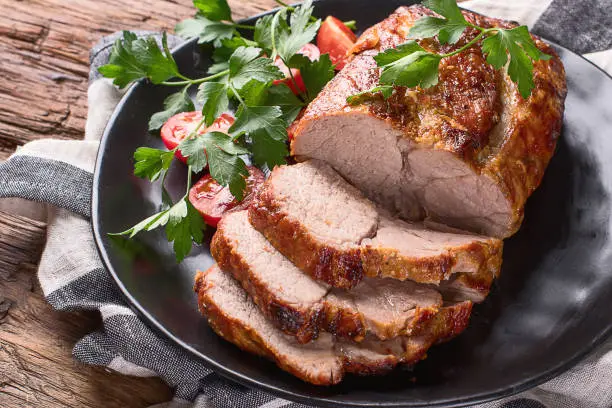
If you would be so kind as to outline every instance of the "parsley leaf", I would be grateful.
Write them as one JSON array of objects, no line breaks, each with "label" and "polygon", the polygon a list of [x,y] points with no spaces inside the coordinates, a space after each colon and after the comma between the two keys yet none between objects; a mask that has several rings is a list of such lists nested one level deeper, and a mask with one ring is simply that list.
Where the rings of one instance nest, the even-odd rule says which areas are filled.
[{"label": "parsley leaf", "polygon": [[[254,36],[254,40],[257,44],[260,47],[267,53],[271,55],[273,50],[272,39],[272,24],[274,17],[273,15],[266,15],[256,21],[255,25]],[[275,32],[275,38],[278,38],[281,32],[282,31],[288,29],[286,22],[282,19],[276,27]]]},{"label": "parsley leaf", "polygon": [[210,74],[214,74],[229,69],[229,59],[234,52],[241,46],[248,47],[253,46],[257,46],[257,43],[244,38],[240,36],[235,36],[230,39],[223,39],[221,42],[221,47],[216,47],[213,53],[212,58],[214,63],[209,68],[207,72]]},{"label": "parsley leaf", "polygon": [[312,61],[307,57],[297,53],[291,60],[289,65],[291,67],[300,69],[301,75],[307,90],[307,102],[312,101],[319,93],[323,88],[335,75],[334,65],[331,61],[329,54],[324,54],[320,56],[318,60]]},{"label": "parsley leaf", "polygon": [[201,15],[199,15],[192,19],[187,19],[180,22],[175,26],[175,30],[176,34],[184,38],[189,38],[198,37],[198,44],[209,43],[213,43],[215,47],[221,47],[223,39],[230,39],[235,35],[236,31],[233,25],[211,20]]},{"label": "parsley leaf", "polygon": [[187,163],[191,166],[193,171],[197,173],[203,169],[208,163],[207,152],[216,149],[220,149],[229,154],[233,155],[248,154],[248,150],[234,142],[232,138],[226,134],[221,132],[209,132],[192,139],[186,139],[181,142],[179,148],[184,156],[187,156]]},{"label": "parsley leaf", "polygon": [[196,98],[198,102],[203,103],[202,113],[205,119],[205,124],[208,128],[212,125],[216,118],[229,109],[229,99],[227,95],[227,85],[219,82],[205,82],[199,86],[199,90]]},{"label": "parsley leaf", "polygon": [[168,214],[168,210],[164,210],[149,217],[135,225],[129,229],[119,233],[109,233],[109,235],[114,236],[126,235],[130,238],[132,238],[140,232],[145,231],[150,231],[158,227],[166,224],[169,218]]},{"label": "parsley leaf", "polygon": [[251,80],[244,85],[239,92],[239,96],[240,95],[247,106],[256,106],[265,105],[266,95],[267,95],[266,90],[269,86],[269,84],[260,82],[256,80]]},{"label": "parsley leaf", "polygon": [[290,61],[293,56],[306,44],[312,41],[315,37],[321,24],[320,19],[312,23],[311,18],[313,9],[312,4],[312,0],[306,0],[302,5],[298,7],[291,13],[290,20],[289,29],[282,29],[284,27],[280,24],[277,26],[281,28],[277,40],[276,49],[281,58],[285,61]]},{"label": "parsley leaf", "polygon": [[432,37],[438,35],[439,42],[442,44],[453,44],[457,42],[467,27],[467,22],[453,22],[449,20],[426,16],[416,21],[414,25],[410,30],[409,34],[411,38],[419,39]]},{"label": "parsley leaf", "polygon": [[193,0],[194,6],[198,9],[198,13],[211,20],[215,21],[219,21],[223,20],[228,21],[232,21],[231,10],[226,0]]},{"label": "parsley leaf", "polygon": [[393,94],[394,87],[390,85],[380,85],[368,90],[360,92],[356,94],[352,95],[347,98],[347,103],[351,105],[357,105],[371,98],[375,94],[380,92],[386,100]]},{"label": "parsley leaf", "polygon": [[151,182],[157,180],[164,172],[168,170],[174,157],[174,151],[163,150],[146,147],[140,147],[135,151],[134,156],[135,163],[134,168],[134,173],[137,177],[149,179]]},{"label": "parsley leaf", "polygon": [[182,155],[187,156],[187,163],[193,172],[197,173],[203,170],[208,164],[206,149],[208,146],[206,139],[202,135],[192,139],[186,139],[181,142],[179,146]]},{"label": "parsley leaf", "polygon": [[203,231],[205,227],[202,217],[188,200],[184,198],[168,210],[168,219],[165,230],[168,241],[173,242],[173,247],[177,261],[180,262],[188,255],[192,248],[193,242],[201,244],[203,240]]},{"label": "parsley leaf", "polygon": [[424,0],[422,3],[424,6],[437,13],[452,22],[462,22],[466,25],[468,25],[462,13],[455,0]]},{"label": "parsley leaf", "polygon": [[254,162],[259,165],[266,165],[271,169],[276,165],[285,164],[288,153],[286,143],[288,138],[287,133],[287,123],[282,119],[283,114],[279,106],[269,106],[249,107],[241,106],[238,111],[236,117],[236,121],[230,129],[230,134],[236,138],[246,133],[250,136]]},{"label": "parsley leaf", "polygon": [[521,26],[508,30],[499,29],[496,34],[487,38],[483,41],[482,48],[487,58],[487,62],[494,66],[497,70],[504,67],[508,60],[508,53],[510,56],[510,62],[508,66],[508,74],[513,82],[517,83],[520,94],[524,98],[528,98],[535,85],[533,79],[533,64],[532,60],[547,60],[551,58],[550,55],[543,53],[537,48],[530,35],[526,26]]},{"label": "parsley leaf", "polygon": [[281,83],[281,84],[268,88],[267,91],[264,105],[269,106],[278,106],[282,112],[282,117],[287,124],[292,123],[297,117],[302,109],[305,105],[291,90],[286,84]]},{"label": "parsley leaf", "polygon": [[160,129],[171,116],[183,112],[196,110],[193,103],[187,92],[190,86],[186,86],[182,91],[169,95],[164,101],[164,110],[156,113],[150,118],[149,125],[149,131],[156,131]]},{"label": "parsley leaf", "polygon": [[236,119],[233,125],[230,127],[229,132],[235,139],[244,134],[253,132],[263,128],[268,129],[275,139],[280,140],[286,139],[287,136],[285,127],[286,125],[282,119],[282,110],[277,106],[246,107],[243,105],[238,110],[236,114]]},{"label": "parsley leaf", "polygon": [[469,25],[454,0],[427,0],[422,3],[428,8],[443,16],[444,18],[439,18],[428,16],[418,19],[410,30],[409,35],[413,38],[419,39],[432,37],[438,34],[438,39],[441,44],[453,44],[457,42],[465,30]]},{"label": "parsley leaf", "polygon": [[[455,0],[424,0],[423,4],[444,18],[426,16],[416,21],[409,34],[414,38],[428,38],[437,35],[441,44],[457,42],[467,27],[472,27],[480,32],[467,43],[445,54],[430,53],[413,40],[403,44],[394,49],[385,50],[374,57],[379,67],[383,68],[379,81],[380,86],[432,87],[438,83],[438,72],[440,61],[444,58],[456,55],[471,47],[476,46],[482,41],[481,47],[488,63],[498,70],[503,68],[508,62],[508,54],[510,59],[507,70],[511,80],[517,84],[519,92],[523,98],[528,98],[535,86],[533,76],[533,62],[539,60],[547,60],[551,57],[538,49],[526,26],[507,29],[496,27],[485,28],[476,26],[467,22]],[[392,94],[392,88],[377,87],[346,98],[348,103],[357,104],[367,98],[367,94],[378,91],[386,98]]]},{"label": "parsley leaf", "polygon": [[207,151],[210,167],[210,175],[220,184],[224,186],[229,186],[230,191],[235,198],[239,201],[243,199],[246,186],[246,178],[249,174],[245,162],[238,156],[229,154],[219,148],[212,148]]},{"label": "parsley leaf", "polygon": [[273,64],[272,59],[261,57],[262,49],[253,47],[239,47],[232,55],[229,60],[230,80],[232,86],[237,90],[239,90],[252,80],[255,80],[263,83],[267,83],[276,79],[282,79],[284,76],[278,67]]},{"label": "parsley leaf", "polygon": [[166,233],[168,241],[175,242],[173,246],[177,262],[181,262],[191,250],[193,241],[201,245],[203,238],[203,232],[205,225],[201,216],[188,201],[186,196],[170,208],[153,215],[144,220],[127,230],[117,234],[108,234],[112,236],[127,235],[132,238],[141,231],[151,231],[162,226],[166,226]]},{"label": "parsley leaf", "polygon": [[374,57],[378,65],[383,68],[379,83],[383,85],[390,85],[403,86],[411,88],[417,86],[424,88],[435,86],[438,82],[438,68],[442,55],[429,53],[414,41],[410,41],[401,45],[394,49],[389,49],[382,53]]},{"label": "parsley leaf", "polygon": [[254,163],[260,166],[264,165],[271,169],[278,165],[282,165],[286,164],[286,157],[290,155],[285,141],[276,139],[264,128],[263,128],[251,133],[252,144],[251,148],[253,156]]},{"label": "parsley leaf", "polygon": [[97,69],[104,77],[113,79],[113,83],[118,87],[123,88],[132,82],[142,78],[149,78],[153,83],[157,84],[180,75],[176,64],[167,46],[167,38],[164,32],[162,39],[162,48],[160,48],[153,37],[139,38],[133,33],[124,30],[123,38],[116,41],[112,49],[108,64],[102,66]]},{"label": "parsley leaf", "polygon": [[357,29],[357,23],[355,20],[351,20],[349,21],[344,21],[343,24],[348,28],[353,31],[356,31]]}]

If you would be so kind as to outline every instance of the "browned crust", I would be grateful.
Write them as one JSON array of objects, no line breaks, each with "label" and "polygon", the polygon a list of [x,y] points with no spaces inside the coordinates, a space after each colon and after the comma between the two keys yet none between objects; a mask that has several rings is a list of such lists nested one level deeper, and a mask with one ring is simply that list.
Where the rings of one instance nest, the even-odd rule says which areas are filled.
[{"label": "browned crust", "polygon": [[275,194],[273,186],[274,172],[260,190],[256,199],[249,208],[249,220],[254,227],[267,238],[270,243],[281,253],[289,259],[300,269],[316,279],[327,283],[335,287],[348,289],[353,287],[361,281],[364,275],[360,255],[360,248],[356,246],[349,249],[342,249],[329,245],[314,238],[302,224],[288,216],[283,210],[283,206],[275,200]]},{"label": "browned crust", "polygon": [[324,319],[322,323],[322,329],[339,337],[360,341],[365,337],[368,331],[362,314],[356,311],[344,308],[341,308],[330,302],[324,300]]},{"label": "browned crust", "polygon": [[249,209],[249,219],[254,228],[261,232],[276,249],[290,260],[299,268],[314,278],[325,282],[335,287],[349,289],[361,281],[364,276],[375,277],[389,277],[401,280],[409,279],[421,283],[438,283],[449,278],[453,273],[470,271],[456,269],[458,265],[469,267],[475,273],[487,273],[497,277],[502,261],[503,242],[493,238],[486,241],[475,241],[462,247],[453,248],[445,254],[417,258],[404,256],[394,249],[377,247],[370,245],[339,248],[324,243],[311,234],[300,221],[289,216],[284,209],[283,203],[276,200],[273,184],[275,176],[274,171],[259,192],[258,196]]},{"label": "browned crust", "polygon": [[[296,154],[294,145],[312,121],[324,116],[345,114],[349,112],[363,112],[388,123],[403,132],[406,138],[438,150],[449,151],[462,159],[478,174],[485,175],[495,182],[509,203],[509,220],[502,237],[510,236],[518,230],[523,219],[524,206],[527,199],[539,185],[554,151],[561,130],[565,99],[567,92],[564,67],[554,49],[536,36],[532,36],[538,48],[553,57],[548,61],[534,62],[534,89],[529,99],[522,99],[515,84],[504,74],[495,71],[486,63],[479,46],[475,46],[458,55],[441,60],[439,85],[425,90],[418,88],[411,90],[411,97],[405,100],[394,96],[387,104],[374,100],[370,103],[354,107],[346,105],[346,97],[371,88],[378,82],[379,72],[373,59],[377,52],[394,47],[404,42],[411,27],[417,19],[433,12],[419,5],[400,8],[386,19],[365,31],[351,52],[355,58],[324,89],[309,106],[301,119],[294,127],[292,154]],[[463,11],[466,20],[484,27],[516,27],[514,23]],[[423,46],[434,51],[447,52],[466,43],[478,33],[468,28],[457,44],[443,46],[431,39],[421,41]],[[422,126],[420,109],[434,111],[433,126]],[[507,124],[502,123],[503,106],[502,97],[512,101],[509,107],[510,117]],[[490,140],[498,126],[503,126],[501,140]]]},{"label": "browned crust", "polygon": [[468,326],[473,304],[469,300],[453,305],[444,307],[432,318],[422,324],[414,330],[412,334],[395,340],[387,341],[365,341],[362,347],[376,351],[385,356],[373,361],[361,361],[357,359],[351,359],[349,354],[343,354],[343,364],[346,371],[359,375],[378,375],[387,373],[398,365],[412,366],[427,357],[427,352],[432,345],[448,341],[456,337],[464,331]]},{"label": "browned crust", "polygon": [[294,335],[300,343],[306,343],[318,337],[320,327],[325,316],[322,303],[309,306],[292,304],[287,304],[272,291],[268,290],[262,282],[258,281],[256,275],[252,272],[249,264],[236,251],[230,239],[224,235],[223,220],[220,225],[211,242],[210,249],[213,257],[223,271],[230,273],[241,285],[251,297],[262,312],[275,326],[285,333]]},{"label": "browned crust", "polygon": [[[447,280],[455,273],[475,271],[495,276],[499,273],[502,260],[502,252],[503,244],[501,240],[491,239],[485,242],[475,241],[460,247],[456,246],[439,255],[428,257],[410,257],[402,255],[398,250],[391,248],[383,248],[367,245],[361,248],[361,258],[365,275],[369,277],[389,277],[401,280],[409,279],[421,283],[432,283],[436,284],[442,281]],[[461,266],[461,271],[456,267]]]},{"label": "browned crust", "polygon": [[359,359],[353,358],[349,355],[343,355],[342,361],[344,369],[347,373],[351,373],[360,376],[378,376],[387,374],[395,368],[399,364],[396,356],[388,355],[375,360],[361,361]]},{"label": "browned crust", "polygon": [[216,306],[215,302],[208,297],[209,289],[207,285],[212,284],[206,282],[205,278],[206,272],[198,272],[195,279],[194,289],[198,295],[198,305],[201,313],[206,317],[212,329],[221,337],[237,346],[241,349],[257,355],[265,357],[275,362],[280,368],[305,381],[317,385],[331,385],[339,383],[343,377],[342,373],[339,375],[330,372],[328,376],[320,376],[314,377],[299,367],[288,363],[271,351],[266,342],[257,331],[245,326],[230,315]]},{"label": "browned crust", "polygon": [[540,50],[552,56],[549,61],[537,61],[534,65],[534,78],[535,86],[530,97],[526,100],[518,96],[516,86],[503,91],[517,98],[516,111],[512,116],[503,141],[497,154],[492,154],[482,167],[482,172],[497,181],[512,204],[513,212],[513,223],[509,229],[509,236],[518,230],[523,219],[525,202],[540,184],[550,160],[555,150],[557,141],[561,133],[565,99],[567,92],[564,67],[559,57],[551,46],[534,36],[535,43]]},{"label": "browned crust", "polygon": [[205,281],[206,272],[197,272],[194,288],[198,295],[198,305],[202,314],[207,318],[209,323],[215,332],[226,340],[234,344],[243,350],[265,357],[273,361],[282,369],[307,382],[317,385],[331,385],[339,383],[347,372],[359,375],[373,375],[384,374],[400,364],[405,365],[413,365],[426,357],[427,351],[431,345],[448,340],[458,335],[467,327],[472,306],[470,301],[442,308],[435,318],[430,320],[418,328],[412,336],[406,336],[400,340],[401,350],[397,350],[397,339],[389,342],[374,340],[365,341],[362,346],[381,354],[379,358],[372,359],[368,358],[362,360],[354,358],[342,352],[341,343],[336,343],[335,349],[342,366],[342,370],[314,377],[307,372],[274,354],[259,333],[245,326],[226,312],[217,307],[215,303],[208,295],[211,283]]},{"label": "browned crust", "polygon": [[296,337],[297,341],[301,343],[307,343],[317,338],[321,329],[337,336],[360,342],[369,333],[380,339],[384,340],[411,333],[413,328],[434,317],[438,311],[438,307],[423,308],[419,307],[415,308],[413,318],[401,325],[387,325],[371,323],[366,323],[363,314],[355,308],[345,307],[324,297],[321,302],[305,305],[289,303],[278,297],[275,292],[260,281],[249,265],[236,250],[232,240],[226,236],[222,220],[212,240],[210,248],[213,257],[223,271],[231,274],[251,297],[261,311],[271,322],[274,326],[285,333]]}]

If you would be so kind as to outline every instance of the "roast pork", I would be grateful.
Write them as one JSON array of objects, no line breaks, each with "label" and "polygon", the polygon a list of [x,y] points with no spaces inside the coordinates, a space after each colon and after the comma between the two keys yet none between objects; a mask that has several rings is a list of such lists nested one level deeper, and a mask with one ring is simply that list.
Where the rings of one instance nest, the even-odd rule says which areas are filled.
[{"label": "roast pork", "polygon": [[198,303],[201,311],[208,319],[209,324],[217,334],[246,351],[269,358],[284,370],[307,382],[319,385],[331,385],[340,382],[347,372],[361,375],[384,374],[398,365],[413,365],[425,357],[427,351],[433,344],[449,340],[463,331],[467,324],[472,307],[470,302],[464,302],[445,308],[411,336],[402,336],[386,341],[369,338],[360,343],[338,340],[329,334],[323,334],[317,340],[307,344],[300,344],[291,336],[285,335],[268,321],[238,283],[215,265],[205,273],[199,272],[196,277],[195,290],[198,294]]},{"label": "roast pork", "polygon": [[[430,89],[398,88],[388,101],[377,95],[356,106],[347,105],[347,97],[377,85],[380,73],[373,58],[377,53],[405,42],[415,21],[425,15],[433,15],[430,10],[418,5],[400,8],[387,19],[367,30],[360,38],[352,51],[353,59],[325,88],[309,106],[295,127],[290,152],[300,160],[315,158],[329,163],[344,177],[374,200],[394,213],[411,220],[430,219],[476,233],[502,238],[512,235],[520,227],[526,200],[538,186],[555,148],[562,122],[566,85],[563,65],[552,47],[534,36],[534,41],[540,50],[552,56],[551,60],[534,62],[534,89],[529,99],[523,99],[510,78],[487,63],[479,45],[441,61],[438,84]],[[434,39],[423,40],[420,45],[434,52],[447,53],[465,44],[478,34],[469,27],[456,45],[441,45]],[[479,26],[512,28],[516,24],[463,11],[466,20]]]},{"label": "roast pork", "polygon": [[490,280],[499,273],[502,253],[502,242],[498,239],[466,233],[446,232],[429,229],[420,223],[410,223],[390,218],[380,213],[374,204],[363,196],[361,192],[349,184],[325,162],[312,160],[290,166],[276,167],[264,184],[249,209],[249,218],[253,226],[265,236],[275,248],[289,259],[300,269],[315,278],[335,287],[346,288],[354,287],[365,277],[389,277],[401,280],[409,279],[417,282],[438,284],[459,273],[482,276],[482,281]]}]

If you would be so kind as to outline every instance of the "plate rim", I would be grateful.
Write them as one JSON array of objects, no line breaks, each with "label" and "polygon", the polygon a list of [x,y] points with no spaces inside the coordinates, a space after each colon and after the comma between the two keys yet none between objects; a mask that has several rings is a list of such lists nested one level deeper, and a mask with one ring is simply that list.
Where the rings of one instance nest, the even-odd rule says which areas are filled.
[{"label": "plate rim", "polygon": [[[209,368],[226,378],[248,387],[254,387],[279,397],[307,404],[321,404],[327,407],[385,407],[392,408],[457,407],[488,402],[515,395],[533,388],[558,376],[571,369],[592,353],[609,338],[612,338],[612,324],[586,346],[569,358],[540,374],[504,387],[462,398],[449,399],[432,402],[414,402],[368,403],[340,402],[332,398],[309,396],[304,393],[295,392],[253,379],[246,375],[226,367],[200,352],[173,334],[156,319],[133,297],[116,272],[106,250],[100,225],[99,198],[103,153],[106,149],[112,126],[134,92],[141,87],[151,85],[145,80],[139,80],[123,95],[109,119],[100,140],[94,168],[91,202],[91,226],[97,251],[105,267],[112,277],[122,296],[137,315],[143,317],[147,326],[198,358]],[[540,37],[546,42],[585,61],[612,81],[612,76],[584,56],[545,38]],[[185,48],[193,47],[197,39],[193,38],[184,42],[172,49],[172,54],[180,52]],[[279,10],[278,7],[238,21],[240,23],[250,22]],[[317,0],[316,3],[331,0]]]}]

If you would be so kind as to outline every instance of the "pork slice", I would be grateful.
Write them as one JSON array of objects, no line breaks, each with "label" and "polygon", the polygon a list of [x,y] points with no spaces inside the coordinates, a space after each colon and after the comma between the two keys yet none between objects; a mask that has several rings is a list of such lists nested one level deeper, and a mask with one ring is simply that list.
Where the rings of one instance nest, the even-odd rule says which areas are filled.
[{"label": "pork slice", "polygon": [[[553,58],[534,63],[534,90],[529,98],[523,99],[511,79],[487,63],[480,46],[475,46],[457,55],[445,58],[440,63],[438,85],[426,89],[397,87],[389,101],[375,95],[356,106],[347,105],[347,97],[377,85],[381,73],[373,57],[380,52],[405,42],[409,31],[417,19],[433,13],[420,5],[400,8],[385,20],[367,30],[360,38],[352,51],[354,58],[324,89],[310,105],[294,127],[291,152],[298,160],[319,159],[331,164],[339,173],[373,200],[400,217],[418,221],[425,217],[466,230],[500,238],[512,235],[520,227],[526,200],[538,186],[554,150],[561,128],[565,97],[567,92],[563,65],[552,47],[534,36],[535,45]],[[442,45],[435,39],[420,40],[420,45],[432,52],[447,53],[465,44],[477,35],[479,31],[468,28],[455,45]],[[463,11],[466,20],[484,27],[515,27],[515,24]]]},{"label": "pork slice", "polygon": [[442,297],[435,289],[409,281],[400,281],[389,279],[365,279],[352,290],[336,289],[332,290],[329,286],[313,279],[301,271],[279,252],[249,223],[246,210],[227,214],[221,221],[211,243],[211,253],[223,271],[230,273],[246,290],[264,315],[282,332],[296,336],[298,342],[305,343],[318,337],[320,331],[327,331],[338,336],[360,341],[369,333],[380,339],[387,339],[410,333],[415,327],[433,317],[442,305]]},{"label": "pork slice", "polygon": [[208,319],[210,325],[217,334],[244,350],[273,360],[284,370],[308,382],[318,385],[330,385],[338,383],[345,374],[341,359],[335,353],[333,340],[331,335],[322,336],[316,341],[306,345],[300,345],[293,337],[285,335],[270,323],[259,310],[236,281],[224,273],[215,265],[204,274],[200,272],[196,277],[195,290],[198,294],[198,303],[201,311]]},{"label": "pork slice", "polygon": [[[290,247],[294,256],[289,258],[299,267],[318,279],[339,287],[352,287],[364,278],[358,245],[362,240],[375,234],[378,222],[377,211],[373,203],[368,200],[355,188],[347,183],[329,166],[321,162],[314,161],[307,165],[300,165],[296,170],[286,167],[279,168],[271,173],[274,180],[270,185],[269,191],[263,192],[259,207],[255,209],[251,221],[267,238],[271,239],[259,225],[274,223],[277,233],[274,237],[283,241],[283,246]],[[281,212],[281,208],[291,208],[291,213]],[[300,225],[295,224],[295,220],[300,220]],[[257,214],[262,217],[260,223]],[[278,248],[277,243],[271,242]]]},{"label": "pork slice", "polygon": [[337,340],[331,335],[323,333],[317,340],[305,345],[297,342],[294,337],[284,334],[268,321],[236,281],[222,271],[215,265],[206,272],[198,272],[194,288],[198,295],[198,304],[201,311],[217,334],[244,350],[267,358],[273,361],[284,370],[307,382],[317,385],[331,385],[339,383],[346,373],[361,375],[384,374],[398,365],[413,365],[426,357],[426,353],[430,346],[455,336],[467,327],[472,305],[469,301],[443,307],[434,319],[420,326],[413,335],[397,337],[391,340],[381,341],[368,335],[362,343],[354,343],[347,340]]},{"label": "pork slice", "polygon": [[[446,232],[432,230],[419,223],[409,223],[389,219],[386,214],[381,213],[338,174],[322,161],[314,160],[290,166],[276,167],[249,209],[249,218],[252,225],[266,237],[275,248],[293,262],[297,267],[315,278],[335,287],[352,288],[365,277],[390,277],[395,279],[438,284],[457,273],[467,273],[475,275],[497,275],[501,264],[502,242],[498,239],[484,237],[468,233]],[[344,234],[346,229],[345,223],[330,223],[325,225],[326,235],[313,227],[312,219],[325,219],[330,212],[341,214],[349,223],[358,218],[367,227],[368,234],[353,235],[352,241],[347,240],[341,245],[328,237]],[[310,180],[307,189],[297,187],[306,180]],[[343,192],[335,196],[327,192],[332,191]],[[298,199],[301,203],[297,210],[294,204]],[[322,201],[327,201],[324,207],[318,204]],[[312,174],[317,174],[316,179],[312,179]],[[326,192],[323,197],[319,192]]]},{"label": "pork slice", "polygon": [[444,232],[426,228],[423,223],[407,222],[381,217],[376,236],[361,242],[361,255],[367,276],[386,276],[401,279],[410,279],[420,282],[440,283],[449,279],[458,272],[496,276],[500,271],[502,246],[500,240],[462,232]]}]

